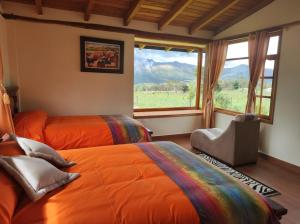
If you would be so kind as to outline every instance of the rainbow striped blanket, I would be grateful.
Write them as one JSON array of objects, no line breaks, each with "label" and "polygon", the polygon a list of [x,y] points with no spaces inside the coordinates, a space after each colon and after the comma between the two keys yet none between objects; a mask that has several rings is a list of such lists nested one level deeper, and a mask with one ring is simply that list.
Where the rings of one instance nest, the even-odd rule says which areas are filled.
[{"label": "rainbow striped blanket", "polygon": [[150,135],[144,126],[138,121],[127,116],[123,115],[101,115],[100,117],[105,121],[110,129],[113,139],[114,144],[121,144],[132,143],[143,142],[147,142],[151,140],[151,136]]},{"label": "rainbow striped blanket", "polygon": [[265,199],[247,186],[240,183],[210,164],[174,143],[168,142],[157,142],[152,144],[146,143],[142,143],[138,144],[139,148],[150,158],[179,186],[189,199],[193,205],[199,216],[201,223],[206,224],[216,223],[217,224],[252,224],[279,223],[277,219]]}]

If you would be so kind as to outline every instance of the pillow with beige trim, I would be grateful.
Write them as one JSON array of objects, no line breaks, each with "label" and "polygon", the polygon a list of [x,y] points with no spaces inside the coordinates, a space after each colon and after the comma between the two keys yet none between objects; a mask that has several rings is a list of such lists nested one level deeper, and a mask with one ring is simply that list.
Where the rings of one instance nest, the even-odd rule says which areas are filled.
[{"label": "pillow with beige trim", "polygon": [[27,194],[31,200],[36,201],[43,197],[44,195],[53,190],[72,181],[81,175],[77,173],[70,173],[64,172],[58,169],[45,160],[26,156],[18,156],[12,157],[4,156],[0,156],[0,166],[20,184]]},{"label": "pillow with beige trim", "polygon": [[76,162],[68,161],[67,161],[52,148],[49,146],[43,143],[29,139],[21,137],[13,136],[13,137],[17,142],[20,147],[25,153],[27,155],[31,157],[42,158],[59,167],[69,167],[76,164],[74,163]]}]

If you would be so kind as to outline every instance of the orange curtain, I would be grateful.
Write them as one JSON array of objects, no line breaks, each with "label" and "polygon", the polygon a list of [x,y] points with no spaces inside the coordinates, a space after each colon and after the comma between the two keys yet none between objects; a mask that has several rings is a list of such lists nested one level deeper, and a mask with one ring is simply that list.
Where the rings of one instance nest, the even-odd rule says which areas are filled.
[{"label": "orange curtain", "polygon": [[249,37],[248,47],[249,49],[249,69],[250,79],[248,87],[248,97],[246,107],[246,113],[254,113],[255,111],[255,106],[256,96],[255,89],[257,85],[259,79],[262,73],[263,73],[267,51],[269,39],[268,33],[264,31],[253,34],[250,34]]},{"label": "orange curtain", "polygon": [[0,133],[1,137],[4,133],[10,133],[8,134],[15,133],[12,117],[9,97],[5,90],[3,82],[4,82],[3,65],[2,60],[1,47],[0,50]]},{"label": "orange curtain", "polygon": [[214,89],[216,85],[220,75],[222,72],[225,63],[228,45],[227,41],[223,40],[215,40],[217,41],[212,41],[208,46],[208,54],[207,69],[205,85],[205,91],[203,109],[203,115],[204,127],[207,128],[211,128],[215,126],[214,107],[213,99],[214,93]]}]

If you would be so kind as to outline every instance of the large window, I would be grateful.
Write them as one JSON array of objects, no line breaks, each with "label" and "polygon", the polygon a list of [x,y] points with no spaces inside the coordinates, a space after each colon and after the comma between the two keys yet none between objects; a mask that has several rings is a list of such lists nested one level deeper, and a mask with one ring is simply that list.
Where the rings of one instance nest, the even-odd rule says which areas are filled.
[{"label": "large window", "polygon": [[261,117],[271,121],[273,120],[274,107],[275,101],[275,95],[277,80],[278,70],[279,58],[280,34],[278,33],[270,34],[269,44],[268,46],[267,57],[265,63],[265,68],[263,73],[261,76],[256,89],[256,106],[255,104],[256,113],[260,115]]},{"label": "large window", "polygon": [[249,76],[248,51],[248,41],[243,41],[241,42],[229,44],[227,54],[225,65],[222,73],[215,89],[215,104],[216,108],[239,112],[244,112],[246,107],[248,90]]},{"label": "large window", "polygon": [[[217,109],[230,112],[245,112],[247,100],[249,79],[249,69],[248,46],[248,40],[246,38],[241,40],[229,43],[224,69],[222,73],[215,89],[215,105]],[[265,63],[265,68],[256,88],[256,103],[255,107],[256,113],[260,115],[263,119],[271,121],[273,120],[273,116],[275,97],[279,56],[280,34],[278,33],[270,33],[267,57]]]},{"label": "large window", "polygon": [[153,109],[157,110],[172,109],[180,109],[199,108],[200,103],[201,65],[202,56],[201,51],[197,50],[191,51],[183,49],[172,49],[164,47],[143,47],[145,48],[136,47],[134,51],[135,56],[134,67],[134,108],[136,111],[141,110],[149,110]]}]

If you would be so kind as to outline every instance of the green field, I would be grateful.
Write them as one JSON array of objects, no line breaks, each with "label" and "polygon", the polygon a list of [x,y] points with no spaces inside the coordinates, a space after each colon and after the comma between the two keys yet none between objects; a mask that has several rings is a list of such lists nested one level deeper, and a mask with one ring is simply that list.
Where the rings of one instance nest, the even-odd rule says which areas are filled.
[{"label": "green field", "polygon": [[179,107],[191,107],[195,106],[195,98],[194,96],[190,96],[189,92],[184,93],[181,91],[174,92],[168,91],[135,91],[134,94],[134,107],[135,109],[142,108],[158,108]]},{"label": "green field", "polygon": [[[191,107],[195,106],[195,96],[190,94],[189,92],[184,93],[181,91],[134,91],[134,109],[143,108],[157,108],[180,107]],[[233,111],[241,112],[245,112],[246,103],[247,97],[247,88],[241,88],[239,89],[234,89],[230,90],[228,89],[224,89],[215,92],[215,107],[218,108],[227,109]],[[265,115],[269,115],[270,102],[269,99],[263,99],[262,104],[262,109],[261,114]],[[260,101],[257,99],[257,103]]]},{"label": "green field", "polygon": [[[239,89],[232,89],[234,90],[223,89],[220,91],[215,93],[214,100],[215,98],[215,107],[218,108],[227,109],[233,111],[241,112],[245,112],[246,105],[247,99],[247,94],[248,90],[245,88],[241,88]],[[261,114],[269,116],[270,104],[270,100],[268,99],[263,99],[262,104]],[[258,106],[259,100],[259,99],[258,98],[256,103]]]}]

